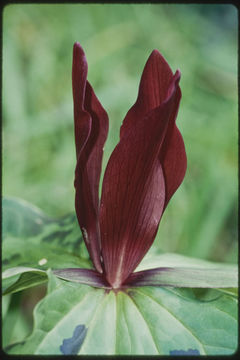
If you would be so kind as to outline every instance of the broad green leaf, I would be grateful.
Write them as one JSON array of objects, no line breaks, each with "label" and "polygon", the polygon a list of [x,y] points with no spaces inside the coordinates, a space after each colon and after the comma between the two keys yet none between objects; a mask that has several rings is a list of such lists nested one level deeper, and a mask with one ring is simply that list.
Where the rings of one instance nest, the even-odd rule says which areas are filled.
[{"label": "broad green leaf", "polygon": [[238,295],[238,288],[221,288],[223,289],[218,289],[220,292],[231,295],[231,296],[235,296],[237,299]]},{"label": "broad green leaf", "polygon": [[38,285],[47,281],[48,281],[47,273],[45,271],[37,269],[24,267],[14,267],[16,268],[12,268],[5,270],[2,274],[2,285],[3,295],[4,295],[17,292],[28,288],[34,286]]},{"label": "broad green leaf", "polygon": [[172,355],[176,354],[217,355],[233,354],[237,347],[237,300],[234,296],[213,290],[218,295],[208,300],[203,300],[192,296],[191,289],[182,289],[158,287],[145,287],[133,288],[117,292],[94,288],[89,286],[57,279],[57,284],[55,276],[49,273],[49,290],[47,296],[39,302],[34,311],[34,328],[32,333],[24,342],[8,347],[7,352],[13,354],[51,354],[60,355],[64,354],[127,355]]},{"label": "broad green leaf", "polygon": [[[89,256],[84,244],[76,216],[74,212],[58,219],[54,219],[47,216],[39,209],[33,205],[21,199],[7,197],[4,198],[2,203],[3,215],[2,231],[3,237],[3,243],[8,242],[13,242],[16,238],[20,244],[20,242],[30,242],[37,247],[42,247],[45,249],[63,250],[68,253],[80,257],[81,260],[89,260]],[[15,259],[19,264],[18,254],[14,254],[13,251],[15,243],[14,243],[6,249],[11,252],[12,257],[9,257],[7,252],[4,264],[6,267],[10,267],[9,264],[11,261],[11,266]]]},{"label": "broad green leaf", "polygon": [[[13,198],[3,198],[3,222],[2,265],[4,270],[14,267],[30,267],[36,269],[46,270],[49,268],[56,269],[64,267],[72,267],[91,268],[92,265],[84,244],[75,214],[70,214],[59,219],[53,219],[48,217],[40,210],[34,206],[22,200]],[[32,286],[38,282],[35,273],[30,281],[30,276],[25,283],[25,288]],[[21,277],[25,278],[26,274]]]},{"label": "broad green leaf", "polygon": [[87,268],[91,267],[90,261],[86,259],[81,257],[74,253],[70,253],[64,246],[54,246],[56,245],[42,243],[44,239],[40,237],[23,238],[13,238],[9,236],[9,237],[3,239],[2,250],[3,259],[2,262],[3,266],[3,270],[18,266],[30,267],[37,268],[45,270],[49,268],[62,268],[63,266],[72,267],[80,267]]},{"label": "broad green leaf", "polygon": [[3,298],[3,302],[7,297],[9,300],[8,310],[3,318],[2,323],[2,347],[6,347],[9,344],[14,343],[23,339],[31,333],[31,326],[23,311],[20,310],[22,301],[22,293],[18,293],[13,296],[10,295]]},{"label": "broad green leaf", "polygon": [[4,321],[5,316],[6,316],[9,309],[9,307],[11,300],[11,295],[6,296],[2,297],[2,320]]}]

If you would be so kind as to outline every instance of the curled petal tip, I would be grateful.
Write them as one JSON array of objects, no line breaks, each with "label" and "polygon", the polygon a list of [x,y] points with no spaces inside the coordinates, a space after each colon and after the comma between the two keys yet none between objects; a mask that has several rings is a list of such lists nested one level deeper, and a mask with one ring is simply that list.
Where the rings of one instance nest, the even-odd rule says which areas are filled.
[{"label": "curled petal tip", "polygon": [[154,49],[151,54],[150,56],[157,56],[161,53],[156,49]]},{"label": "curled petal tip", "polygon": [[178,84],[181,78],[181,73],[179,69],[177,69],[175,73],[173,79],[174,77],[174,81]]},{"label": "curled petal tip", "polygon": [[167,97],[165,101],[169,101],[168,100],[172,95],[173,97],[173,93],[178,89],[179,95],[181,99],[181,91],[179,85],[180,79],[181,77],[181,73],[178,69],[173,76],[172,79],[172,80],[169,86],[167,94]]},{"label": "curled petal tip", "polygon": [[168,69],[169,67],[170,73],[171,71],[168,63],[164,57],[159,51],[160,50],[154,49],[151,53],[149,57],[150,60],[154,60],[159,61],[164,64]]},{"label": "curled petal tip", "polygon": [[74,44],[74,48],[81,48],[79,49],[83,50],[79,42],[75,42]]},{"label": "curled petal tip", "polygon": [[167,63],[165,59],[161,53],[156,49],[154,49],[151,53],[149,57],[150,62],[151,61],[153,60],[154,62],[154,60],[159,61],[157,60],[163,61]]},{"label": "curled petal tip", "polygon": [[76,55],[81,57],[85,57],[85,54],[82,47],[79,42],[75,42],[73,48],[74,55]]},{"label": "curled petal tip", "polygon": [[175,74],[179,74],[177,75],[181,77],[181,73],[180,69],[177,69]]}]

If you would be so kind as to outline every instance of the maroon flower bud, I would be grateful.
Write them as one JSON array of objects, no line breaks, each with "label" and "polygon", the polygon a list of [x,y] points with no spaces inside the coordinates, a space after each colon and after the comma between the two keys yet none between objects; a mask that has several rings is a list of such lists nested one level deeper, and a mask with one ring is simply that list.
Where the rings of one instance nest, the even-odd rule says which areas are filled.
[{"label": "maroon flower bud", "polygon": [[77,161],[75,176],[76,199],[75,203],[77,216],[89,254],[96,269],[113,288],[119,288],[133,272],[152,244],[156,235],[161,217],[170,199],[181,183],[185,174],[187,161],[183,139],[175,123],[181,97],[181,91],[179,86],[180,76],[179,69],[174,75],[166,61],[158,51],[154,50],[150,56],[143,71],[137,100],[124,119],[120,134],[120,140],[110,158],[104,175],[101,200],[99,205],[98,191],[104,143],[106,139],[108,130],[108,116],[100,103],[87,79],[87,62],[83,51],[79,43],[75,43],[73,53],[73,89],[75,134]]}]

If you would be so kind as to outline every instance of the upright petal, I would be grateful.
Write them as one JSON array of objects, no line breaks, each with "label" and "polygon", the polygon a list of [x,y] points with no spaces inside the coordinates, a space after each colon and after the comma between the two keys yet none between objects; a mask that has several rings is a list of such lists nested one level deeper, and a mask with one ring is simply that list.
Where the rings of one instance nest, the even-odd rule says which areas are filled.
[{"label": "upright petal", "polygon": [[161,150],[173,111],[176,105],[179,78],[174,78],[174,83],[169,94],[161,104],[145,116],[137,119],[137,126],[125,124],[128,128],[124,130],[124,134],[111,156],[104,176],[100,212],[100,220],[102,251],[106,276],[109,283],[114,287],[119,287],[123,282],[136,267],[151,245],[155,237],[164,206],[165,200],[165,184],[162,167],[159,161],[159,154]]},{"label": "upright petal", "polygon": [[106,112],[98,100],[91,86],[87,80],[87,62],[83,51],[79,43],[75,43],[73,51],[73,62],[72,75],[73,89],[74,111],[75,135],[77,162],[75,172],[75,180],[74,184],[76,189],[75,202],[76,212],[86,245],[96,269],[102,273],[102,268],[100,256],[100,242],[99,217],[99,199],[98,194],[102,160],[103,148],[108,132],[108,117]]},{"label": "upright petal", "polygon": [[158,50],[153,50],[146,63],[144,68],[140,82],[138,96],[136,102],[128,112],[125,118],[121,127],[120,134],[121,137],[127,133],[129,129],[138,125],[138,121],[139,121],[148,113],[155,108],[161,105],[161,104],[167,97],[169,89],[170,84],[172,83],[173,75],[172,71],[168,64],[164,58],[159,52]]},{"label": "upright petal", "polygon": [[[171,91],[171,87],[175,84],[174,79],[180,78],[180,73],[178,69],[174,76],[172,71],[165,59],[157,50],[154,50],[149,57],[147,62],[144,68],[140,83],[138,96],[136,102],[128,112],[123,122],[120,133],[121,138],[127,134],[130,128],[131,129],[138,126],[138,123],[148,112],[161,105]],[[181,183],[185,175],[187,163],[185,148],[182,137],[175,123],[181,97],[181,91],[179,86],[177,86],[176,95],[176,99],[169,123],[164,143],[159,154],[159,159],[163,170],[165,181],[165,187],[166,195],[164,209],[165,209],[170,199]]]}]

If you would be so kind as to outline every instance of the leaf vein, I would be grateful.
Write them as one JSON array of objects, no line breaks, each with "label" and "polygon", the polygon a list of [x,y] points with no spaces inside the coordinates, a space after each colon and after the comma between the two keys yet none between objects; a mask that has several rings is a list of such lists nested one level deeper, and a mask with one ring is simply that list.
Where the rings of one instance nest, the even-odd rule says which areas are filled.
[{"label": "leaf vein", "polygon": [[178,318],[167,308],[161,304],[155,299],[151,296],[150,295],[138,290],[138,288],[136,291],[144,296],[148,297],[153,301],[158,304],[158,305],[164,309],[174,318],[180,323],[181,323],[184,328],[198,341],[201,346],[203,351],[204,351],[204,354],[206,354],[206,349],[205,351],[204,345],[201,341],[191,329],[190,329]]},{"label": "leaf vein", "polygon": [[139,313],[147,325],[147,326],[152,337],[152,339],[156,348],[156,350],[157,350],[159,354],[161,354],[161,350],[159,348],[158,344],[156,342],[155,338],[154,338],[152,330],[150,326],[144,316],[142,312],[137,305],[137,304],[132,297],[129,296],[129,298],[133,303]]}]

